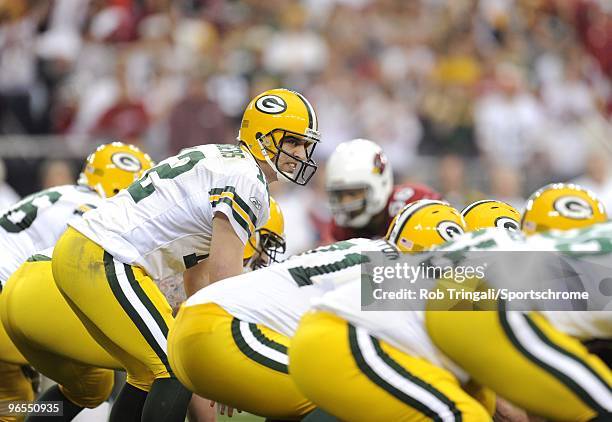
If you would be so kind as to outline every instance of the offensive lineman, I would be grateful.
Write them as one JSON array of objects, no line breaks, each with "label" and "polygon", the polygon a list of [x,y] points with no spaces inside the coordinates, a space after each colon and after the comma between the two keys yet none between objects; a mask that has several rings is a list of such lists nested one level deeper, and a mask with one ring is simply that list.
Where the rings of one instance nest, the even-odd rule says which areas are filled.
[{"label": "offensive lineman", "polygon": [[[98,147],[87,159],[76,185],[68,185],[51,188],[31,195],[4,211],[0,216],[0,291],[13,272],[35,252],[51,247],[65,230],[69,221],[78,217],[91,208],[95,208],[106,198],[112,197],[122,189],[128,186],[153,164],[149,156],[134,146],[116,142],[112,142]],[[0,324],[0,401],[9,400],[33,400],[32,390],[18,365],[28,365],[27,361],[15,347]]]},{"label": "offensive lineman", "polygon": [[110,421],[143,419],[149,421],[183,421],[190,394],[175,378],[167,359],[167,334],[174,321],[168,304],[155,283],[172,275],[183,273],[185,290],[188,296],[207,284],[241,273],[244,246],[251,234],[268,220],[269,202],[267,184],[282,176],[300,185],[306,184],[317,169],[311,157],[315,146],[320,140],[316,115],[312,107],[300,93],[276,88],[258,95],[246,107],[238,137],[239,145],[208,145],[189,148],[163,161],[118,195],[72,224],[55,246],[52,263],[53,276],[61,292],[97,342],[122,364],[128,373],[127,382],[111,411]]},{"label": "offensive lineman", "polygon": [[[612,414],[612,372],[597,356],[588,352],[581,342],[596,339],[610,340],[612,336],[612,320],[609,312],[580,311],[563,312],[553,311],[528,312],[506,311],[500,308],[499,312],[432,312],[427,314],[427,329],[435,344],[477,380],[531,413],[553,420],[608,420]],[[612,249],[609,240],[612,236],[610,223],[604,223],[606,216],[602,203],[591,193],[576,185],[554,184],[540,189],[529,198],[522,221],[523,231],[532,236],[524,240],[519,235],[488,229],[472,238],[468,234],[445,246],[444,249],[479,250],[569,251],[597,255],[606,262],[606,257]],[[478,344],[461,337],[477,331],[484,340]],[[588,266],[584,271],[574,270],[579,277],[588,281]],[[498,371],[489,371],[494,366]]]},{"label": "offensive lineman", "polygon": [[[8,279],[0,299],[0,317],[8,335],[30,364],[43,374],[59,383],[38,398],[38,402],[63,400],[63,418],[68,421],[85,407],[94,408],[107,399],[113,384],[112,370],[122,370],[121,364],[107,353],[89,334],[81,322],[60,294],[53,280],[51,265],[51,250],[46,250],[31,257]],[[257,230],[250,238],[244,253],[245,269],[254,269],[266,265],[284,245],[284,221],[282,212],[275,200],[270,197],[270,218],[264,227]],[[172,305],[179,306],[169,300],[184,301],[184,293],[173,293],[176,283],[164,283],[159,287]],[[58,341],[57,333],[61,333],[65,341]]]},{"label": "offensive lineman", "polygon": [[364,139],[355,139],[338,145],[327,162],[326,185],[333,218],[328,227],[329,235],[336,240],[344,240],[357,237],[372,238],[382,238],[395,215],[406,205],[419,199],[442,199],[439,194],[426,186],[414,183],[406,183],[394,186],[392,168],[383,150],[374,142]]},{"label": "offensive lineman", "polygon": [[520,232],[520,221],[521,217],[519,212],[512,206],[504,202],[496,200],[480,200],[466,206],[461,212],[462,216],[466,223],[467,231],[473,231],[488,227],[495,227]]}]

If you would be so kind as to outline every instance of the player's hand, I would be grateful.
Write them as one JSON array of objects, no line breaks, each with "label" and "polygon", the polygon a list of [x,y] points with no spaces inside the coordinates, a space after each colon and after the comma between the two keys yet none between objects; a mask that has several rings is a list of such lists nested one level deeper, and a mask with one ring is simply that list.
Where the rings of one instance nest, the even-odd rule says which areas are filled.
[{"label": "player's hand", "polygon": [[496,402],[496,411],[493,420],[496,422],[529,422],[530,420],[527,414],[524,410],[514,406],[505,400],[498,396]]},{"label": "player's hand", "polygon": [[[218,411],[220,415],[224,415],[225,413],[226,408],[227,410],[227,415],[228,417],[232,417],[234,413],[234,409],[235,410],[239,413],[243,412],[239,409],[235,409],[232,407],[219,403],[218,406]],[[213,407],[216,403],[215,401],[210,401],[210,406]]]}]

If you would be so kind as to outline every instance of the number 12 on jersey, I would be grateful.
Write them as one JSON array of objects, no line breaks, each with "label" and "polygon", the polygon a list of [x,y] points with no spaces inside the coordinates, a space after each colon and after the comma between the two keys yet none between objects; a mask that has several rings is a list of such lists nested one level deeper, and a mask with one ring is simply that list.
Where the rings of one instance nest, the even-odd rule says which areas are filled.
[{"label": "number 12 on jersey", "polygon": [[172,179],[190,170],[201,160],[206,156],[200,151],[194,150],[181,155],[171,157],[165,160],[157,166],[147,170],[142,178],[130,185],[127,190],[136,204],[155,192],[155,187],[152,183],[151,176],[154,172],[159,179]]}]

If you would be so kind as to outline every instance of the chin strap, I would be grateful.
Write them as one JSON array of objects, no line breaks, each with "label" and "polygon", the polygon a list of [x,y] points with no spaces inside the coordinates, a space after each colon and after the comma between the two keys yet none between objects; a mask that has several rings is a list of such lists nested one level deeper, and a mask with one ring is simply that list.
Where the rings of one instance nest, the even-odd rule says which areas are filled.
[{"label": "chin strap", "polygon": [[276,165],[272,160],[267,149],[264,147],[260,139],[256,139],[257,142],[261,152],[266,162],[275,172],[277,176],[277,180],[278,179],[280,175],[289,180],[291,180],[278,169]]}]

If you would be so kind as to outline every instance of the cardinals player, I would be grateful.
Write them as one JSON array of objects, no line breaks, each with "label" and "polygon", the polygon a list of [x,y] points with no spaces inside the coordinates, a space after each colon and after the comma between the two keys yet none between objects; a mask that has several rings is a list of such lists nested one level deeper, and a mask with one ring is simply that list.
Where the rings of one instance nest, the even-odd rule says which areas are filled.
[{"label": "cardinals player", "polygon": [[329,237],[336,241],[359,237],[370,238],[380,238],[384,236],[393,218],[405,205],[421,199],[441,199],[441,195],[425,185],[413,183],[405,183],[394,186],[391,166],[381,147],[367,139],[354,139],[338,145],[330,157],[327,166],[326,186],[333,218],[327,229]]}]

